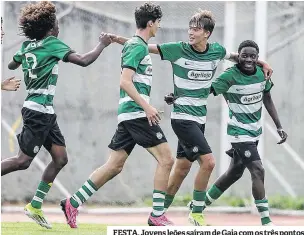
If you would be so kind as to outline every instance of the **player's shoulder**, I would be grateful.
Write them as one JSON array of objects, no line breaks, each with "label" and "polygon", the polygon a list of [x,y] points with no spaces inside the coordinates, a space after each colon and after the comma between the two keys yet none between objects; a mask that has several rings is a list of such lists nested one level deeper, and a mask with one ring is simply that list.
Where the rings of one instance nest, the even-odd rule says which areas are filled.
[{"label": "player's shoulder", "polygon": [[220,44],[221,43],[215,42],[209,42],[209,49],[214,50],[223,50],[224,48],[225,47]]},{"label": "player's shoulder", "polygon": [[238,71],[235,65],[231,67],[229,67],[220,74],[219,77],[221,79],[229,80],[233,80],[236,76],[238,73]]},{"label": "player's shoulder", "polygon": [[226,74],[239,73],[239,71],[236,66],[237,65],[233,65],[233,66],[227,68],[223,73]]},{"label": "player's shoulder", "polygon": [[56,37],[52,36],[48,36],[48,37],[44,39],[37,43],[40,44],[38,43],[45,45],[63,45],[67,46],[63,41]]},{"label": "player's shoulder", "polygon": [[123,51],[132,51],[130,50],[138,51],[146,51],[144,52],[148,51],[148,45],[141,41],[142,40],[136,37],[133,37],[127,41],[124,45]]}]

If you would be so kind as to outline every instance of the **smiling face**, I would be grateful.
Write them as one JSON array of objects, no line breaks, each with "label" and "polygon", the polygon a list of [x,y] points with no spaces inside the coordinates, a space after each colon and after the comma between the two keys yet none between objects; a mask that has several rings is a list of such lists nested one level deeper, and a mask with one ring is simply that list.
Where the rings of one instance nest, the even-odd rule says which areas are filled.
[{"label": "smiling face", "polygon": [[249,72],[253,72],[255,69],[258,59],[258,52],[256,48],[247,46],[249,47],[243,47],[240,52],[239,55],[239,63],[241,68],[245,71]]},{"label": "smiling face", "polygon": [[201,44],[203,42],[205,43],[207,40],[210,34],[210,32],[206,30],[205,31],[202,27],[198,27],[194,25],[190,25],[188,30],[189,42],[190,45],[194,45]]}]

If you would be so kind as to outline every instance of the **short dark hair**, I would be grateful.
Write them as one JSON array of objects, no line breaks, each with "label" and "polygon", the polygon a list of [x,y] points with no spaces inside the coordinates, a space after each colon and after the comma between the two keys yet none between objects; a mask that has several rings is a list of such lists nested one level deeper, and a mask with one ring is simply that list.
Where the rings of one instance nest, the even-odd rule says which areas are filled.
[{"label": "short dark hair", "polygon": [[21,13],[19,21],[19,28],[22,30],[21,35],[23,35],[30,39],[34,39],[39,40],[45,37],[48,32],[55,27],[56,17],[56,9],[54,4],[50,2],[46,1],[42,1],[37,3],[32,3],[27,5],[21,9]]},{"label": "short dark hair", "polygon": [[240,44],[238,48],[238,53],[240,53],[242,49],[242,48],[247,47],[252,47],[256,49],[259,54],[259,47],[256,42],[255,42],[251,40],[246,40],[241,43]]},{"label": "short dark hair", "polygon": [[162,11],[160,6],[156,4],[152,3],[148,2],[150,3],[146,3],[135,9],[135,19],[137,28],[141,29],[145,29],[147,26],[148,21],[152,20],[154,22],[162,17]]},{"label": "short dark hair", "polygon": [[211,35],[214,29],[215,25],[215,20],[213,15],[211,11],[210,11],[199,9],[191,18],[189,22],[189,26],[193,25],[193,24],[204,29],[205,30],[210,32],[210,36]]}]

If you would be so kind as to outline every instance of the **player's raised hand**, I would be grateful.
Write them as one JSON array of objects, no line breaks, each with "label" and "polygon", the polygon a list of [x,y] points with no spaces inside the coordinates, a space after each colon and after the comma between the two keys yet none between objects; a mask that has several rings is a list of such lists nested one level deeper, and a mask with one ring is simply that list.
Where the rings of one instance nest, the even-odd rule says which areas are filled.
[{"label": "player's raised hand", "polygon": [[276,144],[281,144],[285,142],[288,136],[286,132],[282,129],[278,129],[277,131],[279,135],[281,138],[281,140]]},{"label": "player's raised hand", "polygon": [[116,34],[108,33],[107,33],[111,39],[112,41],[113,42],[119,43],[118,42],[118,36]]},{"label": "player's raised hand", "polygon": [[271,68],[269,64],[265,63],[264,62],[263,69],[264,75],[267,80],[270,79],[273,73],[273,69]]},{"label": "player's raised hand", "polygon": [[99,40],[105,47],[111,44],[112,42],[112,40],[110,36],[109,35],[109,34],[102,32],[99,37]]},{"label": "player's raised hand", "polygon": [[5,79],[5,80],[1,82],[1,88],[2,90],[11,91],[16,91],[20,86],[20,81],[22,80],[18,79],[15,79],[15,77],[10,77],[12,78]]},{"label": "player's raised hand", "polygon": [[150,105],[148,105],[146,109],[145,107],[145,112],[150,125],[151,127],[154,123],[154,125],[160,124],[159,123],[161,119],[161,118],[157,110],[157,109]]}]

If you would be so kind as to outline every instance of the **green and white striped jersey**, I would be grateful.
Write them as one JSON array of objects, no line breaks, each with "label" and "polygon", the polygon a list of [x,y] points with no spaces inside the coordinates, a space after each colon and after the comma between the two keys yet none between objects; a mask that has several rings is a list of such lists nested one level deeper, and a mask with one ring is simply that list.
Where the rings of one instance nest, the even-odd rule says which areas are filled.
[{"label": "green and white striped jersey", "polygon": [[258,140],[262,133],[261,118],[263,99],[264,92],[268,92],[272,88],[273,84],[270,80],[265,80],[263,71],[258,65],[255,75],[246,75],[241,72],[236,65],[223,72],[212,84],[212,87],[216,95],[222,94],[227,102],[229,109],[229,115],[230,119],[228,123],[227,130],[228,137],[231,143],[254,141]]},{"label": "green and white striped jersey", "polygon": [[181,42],[174,42],[157,45],[162,59],[170,61],[173,69],[174,93],[177,98],[174,104],[171,116],[172,119],[179,119],[195,121],[203,125],[206,121],[207,108],[206,107],[212,81],[212,79],[219,63],[222,59],[226,57],[226,51],[224,47],[217,43],[208,43],[206,51],[202,52],[197,52],[189,43]]},{"label": "green and white striped jersey", "polygon": [[58,61],[61,60],[65,61],[66,57],[73,51],[67,45],[55,37],[51,36],[38,41],[32,40],[23,42],[21,49],[14,55],[13,60],[18,63],[22,64],[22,68],[24,75],[24,80],[28,94],[23,105],[25,107],[40,112],[45,113],[54,114],[53,103],[58,75]]},{"label": "green and white striped jersey", "polygon": [[[149,52],[147,43],[139,36],[134,36],[125,43],[122,51],[121,64],[122,69],[127,68],[131,69],[135,71],[133,78],[133,83],[136,89],[142,98],[143,98],[149,103],[150,99],[150,95],[152,82],[152,61]],[[118,123],[126,120],[130,120],[139,118],[146,117],[144,110],[130,97],[128,95],[124,90],[120,89],[120,96],[118,112]]]}]

